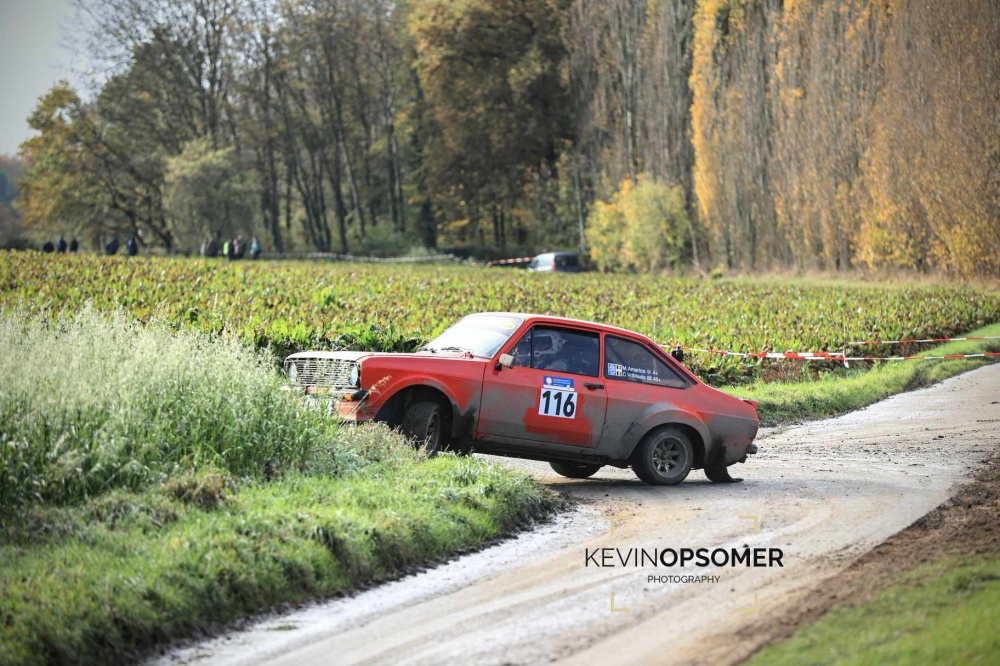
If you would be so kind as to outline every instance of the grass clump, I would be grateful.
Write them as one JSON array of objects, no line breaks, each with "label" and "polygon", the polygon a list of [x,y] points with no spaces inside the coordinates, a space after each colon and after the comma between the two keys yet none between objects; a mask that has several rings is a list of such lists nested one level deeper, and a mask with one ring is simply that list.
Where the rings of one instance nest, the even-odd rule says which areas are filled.
[{"label": "grass clump", "polygon": [[167,496],[187,504],[192,504],[205,509],[215,508],[226,503],[237,486],[236,482],[231,478],[213,468],[201,470],[189,470],[178,476],[168,478],[162,486],[162,490]]}]

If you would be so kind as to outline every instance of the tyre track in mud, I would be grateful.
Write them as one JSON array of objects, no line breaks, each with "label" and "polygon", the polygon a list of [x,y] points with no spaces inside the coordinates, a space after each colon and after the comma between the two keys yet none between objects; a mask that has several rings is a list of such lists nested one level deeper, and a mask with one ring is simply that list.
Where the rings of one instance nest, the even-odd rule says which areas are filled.
[{"label": "tyre track in mud", "polygon": [[[942,503],[969,472],[1000,446],[1000,365],[991,365],[837,418],[761,432],[759,454],[734,470],[747,481],[731,485],[710,484],[698,470],[678,487],[658,488],[642,485],[629,470],[603,469],[591,480],[579,481],[560,478],[543,463],[505,460],[580,501],[577,508],[540,529],[434,569],[344,599],[265,619],[249,629],[179,650],[161,659],[159,663],[263,664],[390,663],[406,664],[649,663],[705,663],[709,645],[712,663],[737,663],[759,646],[744,629],[795,604],[840,573],[858,557]],[[585,565],[587,549],[740,547],[781,547],[784,567],[760,569],[600,568]],[[649,583],[650,575],[719,575],[719,583]]]}]

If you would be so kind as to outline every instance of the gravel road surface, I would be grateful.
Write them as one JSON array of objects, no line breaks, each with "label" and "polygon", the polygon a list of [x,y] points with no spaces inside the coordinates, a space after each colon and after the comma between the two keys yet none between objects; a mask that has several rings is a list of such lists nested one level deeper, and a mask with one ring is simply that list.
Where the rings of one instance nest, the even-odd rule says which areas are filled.
[{"label": "gravel road surface", "polygon": [[[735,630],[791,604],[833,577],[857,557],[943,502],[967,473],[1000,445],[1000,365],[991,365],[841,417],[763,432],[758,439],[761,453],[734,469],[746,482],[730,485],[711,484],[697,470],[680,487],[645,487],[629,471],[606,468],[588,481],[562,479],[541,462],[505,461],[579,500],[577,507],[537,530],[453,562],[349,598],[262,620],[251,628],[179,650],[160,660],[162,664],[278,664],[389,663],[397,664],[666,663],[737,663],[757,646],[751,641],[734,639]],[[600,567],[586,557],[596,549],[738,548],[781,548],[783,567]],[[650,581],[650,576],[718,576],[718,582]]]}]

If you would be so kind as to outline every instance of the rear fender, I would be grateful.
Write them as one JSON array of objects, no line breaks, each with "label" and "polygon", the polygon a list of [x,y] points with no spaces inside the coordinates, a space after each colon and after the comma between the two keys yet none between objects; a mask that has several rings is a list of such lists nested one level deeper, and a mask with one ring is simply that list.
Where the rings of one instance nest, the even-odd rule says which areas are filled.
[{"label": "rear fender", "polygon": [[696,451],[696,464],[710,456],[713,445],[709,430],[703,421],[694,414],[669,403],[655,403],[648,406],[628,427],[620,442],[613,443],[607,454],[616,459],[627,460],[646,434],[657,427],[668,425],[680,425],[692,429],[700,440],[691,443],[696,447],[700,447],[702,451]]}]

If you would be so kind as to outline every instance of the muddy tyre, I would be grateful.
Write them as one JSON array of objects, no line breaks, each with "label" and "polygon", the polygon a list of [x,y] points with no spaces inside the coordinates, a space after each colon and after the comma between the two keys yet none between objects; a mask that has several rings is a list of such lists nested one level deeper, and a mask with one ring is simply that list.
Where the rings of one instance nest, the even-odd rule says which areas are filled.
[{"label": "muddy tyre", "polygon": [[711,481],[715,483],[739,483],[743,479],[731,477],[726,466],[722,465],[706,467],[704,469],[706,477]]},{"label": "muddy tyre", "polygon": [[594,475],[603,466],[595,464],[590,464],[567,461],[550,461],[551,468],[557,473],[565,477],[577,479],[585,479]]},{"label": "muddy tyre", "polygon": [[443,439],[443,418],[441,406],[437,402],[427,401],[413,402],[407,407],[402,424],[402,432],[419,447],[423,448],[429,457],[435,455],[441,450]]},{"label": "muddy tyre", "polygon": [[668,426],[651,431],[642,439],[632,455],[632,468],[639,479],[648,484],[655,485],[675,485],[681,483],[689,473],[694,463],[694,449],[689,437],[679,428]]},{"label": "muddy tyre", "polygon": [[469,442],[464,443],[451,443],[444,447],[448,451],[460,456],[471,456],[473,452],[473,444]]}]

